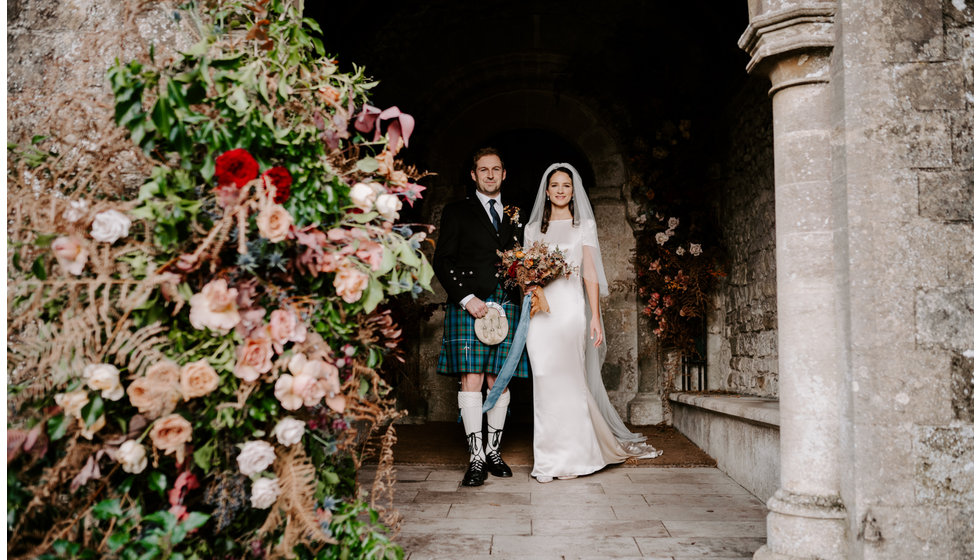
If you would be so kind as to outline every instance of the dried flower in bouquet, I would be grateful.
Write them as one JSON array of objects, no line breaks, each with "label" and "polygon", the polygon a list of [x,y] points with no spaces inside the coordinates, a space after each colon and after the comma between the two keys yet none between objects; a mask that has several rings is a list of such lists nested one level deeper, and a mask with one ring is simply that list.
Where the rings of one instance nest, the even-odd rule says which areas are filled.
[{"label": "dried flower in bouquet", "polygon": [[503,274],[505,286],[512,287],[519,287],[524,292],[532,292],[532,316],[539,310],[548,312],[550,308],[544,295],[543,286],[558,278],[566,277],[574,270],[565,259],[563,252],[559,248],[551,249],[542,242],[535,242],[527,248],[516,247],[507,251],[497,251],[501,258],[500,269]]}]

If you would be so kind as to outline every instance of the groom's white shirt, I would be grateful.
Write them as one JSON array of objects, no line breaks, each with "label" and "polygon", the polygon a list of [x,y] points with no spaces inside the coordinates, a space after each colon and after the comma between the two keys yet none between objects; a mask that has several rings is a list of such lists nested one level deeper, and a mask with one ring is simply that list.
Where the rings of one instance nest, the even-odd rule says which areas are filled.
[{"label": "groom's white shirt", "polygon": [[[477,190],[476,195],[482,206],[489,220],[493,222],[492,216],[490,212],[490,208],[489,201],[492,200],[496,201],[495,207],[499,207],[497,210],[498,216],[501,220],[503,217],[503,207],[500,200],[500,195],[492,197],[485,195]],[[466,304],[475,297],[474,294],[469,294],[460,301],[460,305],[465,309]]]}]

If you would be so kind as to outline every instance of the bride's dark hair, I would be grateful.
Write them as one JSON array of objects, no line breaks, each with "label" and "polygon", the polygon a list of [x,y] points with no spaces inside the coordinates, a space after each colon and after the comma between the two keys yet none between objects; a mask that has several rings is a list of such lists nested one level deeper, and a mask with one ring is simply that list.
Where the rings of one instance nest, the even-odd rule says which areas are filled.
[{"label": "bride's dark hair", "polygon": [[[541,233],[546,233],[549,227],[550,219],[552,210],[550,200],[547,200],[544,205],[541,226]],[[547,175],[545,183],[545,193],[547,197],[547,188],[550,183],[550,179],[558,172],[562,172],[568,175],[570,179],[574,178],[572,171],[565,167],[557,167]],[[574,202],[574,197],[569,203],[569,209],[572,215],[573,221],[573,227],[578,226],[578,219],[575,213]]]}]

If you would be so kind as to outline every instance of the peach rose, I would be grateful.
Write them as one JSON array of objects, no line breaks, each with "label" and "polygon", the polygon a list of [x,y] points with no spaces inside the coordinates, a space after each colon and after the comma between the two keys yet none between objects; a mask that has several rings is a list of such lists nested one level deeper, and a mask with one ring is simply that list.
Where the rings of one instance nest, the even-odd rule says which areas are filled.
[{"label": "peach rose", "polygon": [[188,400],[192,398],[201,397],[209,394],[217,388],[220,381],[220,377],[211,365],[204,359],[186,364],[181,368],[180,375],[180,387],[184,400]]},{"label": "peach rose", "polygon": [[237,348],[237,362],[232,373],[237,377],[247,382],[255,382],[261,374],[272,370],[272,360],[274,353],[271,340],[266,336],[262,336],[262,331],[255,331],[260,335],[248,338],[242,345]]},{"label": "peach rose", "polygon": [[287,310],[277,309],[271,313],[268,332],[276,352],[281,354],[284,349],[284,345],[289,342],[301,342],[305,341],[307,332],[306,325],[299,320],[295,313]]},{"label": "peach rose", "polygon": [[369,281],[369,276],[362,272],[351,266],[343,266],[338,270],[333,283],[338,295],[347,303],[355,303],[362,297],[363,290],[367,288]]},{"label": "peach rose", "polygon": [[179,414],[171,414],[156,421],[150,431],[149,435],[154,447],[169,455],[176,453],[177,462],[182,464],[186,445],[192,438],[192,424]]},{"label": "peach rose", "polygon": [[146,374],[132,382],[126,390],[130,400],[131,404],[150,419],[157,418],[172,411],[175,407],[180,397],[180,370],[176,363],[166,360],[148,368]]},{"label": "peach rose", "polygon": [[205,285],[201,292],[193,295],[190,301],[191,308],[190,319],[192,326],[199,330],[208,329],[225,335],[240,322],[240,316],[236,302],[238,293],[236,289],[228,287],[226,279],[219,279],[212,281]]},{"label": "peach rose", "polygon": [[284,374],[277,380],[274,393],[286,410],[296,410],[303,406],[313,407],[325,398],[328,405],[335,410],[342,411],[345,405],[344,397],[339,394],[339,372],[335,366],[321,359],[309,360],[302,354],[297,354],[290,360],[289,367],[291,374]]},{"label": "peach rose", "polygon": [[287,239],[292,223],[292,217],[284,207],[278,204],[271,204],[261,209],[257,217],[257,223],[259,234],[274,243],[278,243]]},{"label": "peach rose", "polygon": [[82,240],[76,236],[68,237],[63,236],[54,240],[51,246],[59,264],[67,273],[74,275],[81,275],[87,260],[88,254],[87,250],[83,245]]}]

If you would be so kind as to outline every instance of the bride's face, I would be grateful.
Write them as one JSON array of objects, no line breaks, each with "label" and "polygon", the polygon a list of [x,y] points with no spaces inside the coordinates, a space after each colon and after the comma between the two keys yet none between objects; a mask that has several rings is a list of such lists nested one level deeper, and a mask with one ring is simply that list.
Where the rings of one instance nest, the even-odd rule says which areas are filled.
[{"label": "bride's face", "polygon": [[566,172],[558,171],[552,175],[548,182],[547,191],[548,197],[552,205],[553,209],[562,209],[567,208],[572,199],[573,191],[572,178]]}]

